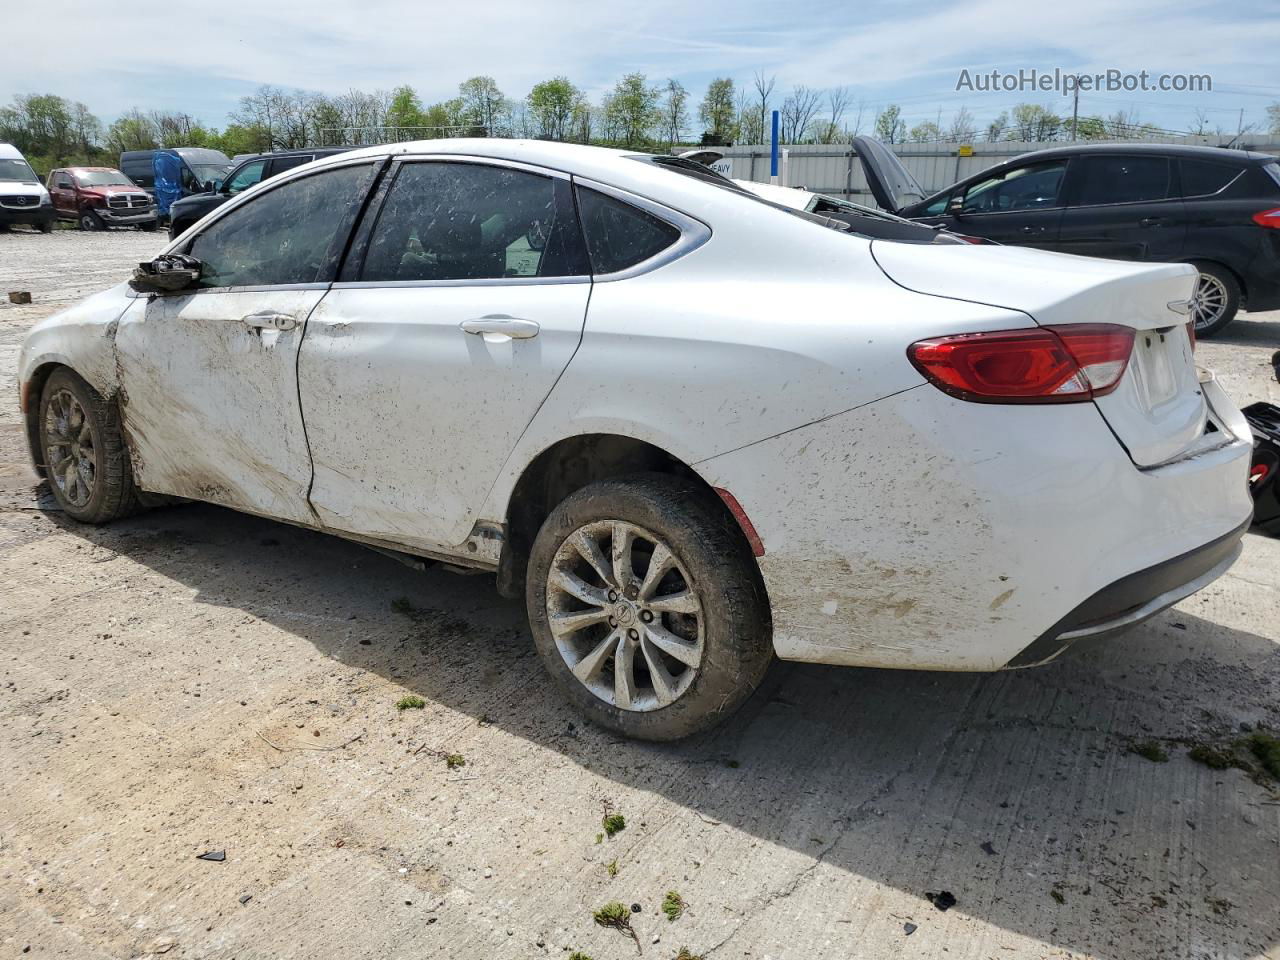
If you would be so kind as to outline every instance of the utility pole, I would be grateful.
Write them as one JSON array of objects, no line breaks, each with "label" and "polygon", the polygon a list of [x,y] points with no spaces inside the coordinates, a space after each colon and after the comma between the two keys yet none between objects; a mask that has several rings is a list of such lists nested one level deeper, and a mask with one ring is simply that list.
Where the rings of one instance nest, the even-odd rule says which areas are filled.
[{"label": "utility pole", "polygon": [[1079,89],[1079,75],[1073,75],[1073,111],[1071,125],[1071,135],[1072,141],[1076,141],[1078,137],[1077,129],[1078,119]]}]

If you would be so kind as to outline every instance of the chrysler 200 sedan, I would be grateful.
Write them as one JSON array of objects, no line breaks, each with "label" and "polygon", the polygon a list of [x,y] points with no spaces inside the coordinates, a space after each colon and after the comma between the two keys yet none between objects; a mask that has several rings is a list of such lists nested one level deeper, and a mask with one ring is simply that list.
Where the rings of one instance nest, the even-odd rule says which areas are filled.
[{"label": "chrysler 200 sedan", "polygon": [[525,599],[535,645],[556,683],[594,721],[633,737],[670,740],[709,726],[738,707],[757,685],[772,658],[891,668],[986,671],[1048,662],[1079,641],[1115,633],[1205,586],[1234,562],[1250,514],[1248,425],[1210,373],[1196,370],[1187,318],[1197,271],[1189,265],[1142,265],[1001,247],[868,238],[851,225],[770,204],[689,161],[553,143],[445,140],[369,148],[317,161],[249,189],[198,222],[127,282],[37,324],[20,353],[20,389],[33,458],[68,516],[93,524],[120,518],[162,495],[210,502],[339,535],[403,556],[495,572],[500,593]]}]

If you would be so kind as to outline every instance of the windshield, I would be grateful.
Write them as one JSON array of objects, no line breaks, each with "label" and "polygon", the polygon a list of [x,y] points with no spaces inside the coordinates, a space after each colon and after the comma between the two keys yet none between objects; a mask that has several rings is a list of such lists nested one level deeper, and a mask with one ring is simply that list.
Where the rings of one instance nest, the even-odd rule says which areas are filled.
[{"label": "windshield", "polygon": [[202,184],[209,181],[217,181],[224,177],[231,168],[230,164],[220,164],[190,163],[189,165],[198,180]]},{"label": "windshield", "polygon": [[119,171],[112,170],[110,171],[88,171],[75,173],[75,179],[80,186],[98,186],[111,185],[134,186],[132,181]]},{"label": "windshield", "polygon": [[14,159],[0,158],[0,180],[39,183],[38,177],[24,159]]}]

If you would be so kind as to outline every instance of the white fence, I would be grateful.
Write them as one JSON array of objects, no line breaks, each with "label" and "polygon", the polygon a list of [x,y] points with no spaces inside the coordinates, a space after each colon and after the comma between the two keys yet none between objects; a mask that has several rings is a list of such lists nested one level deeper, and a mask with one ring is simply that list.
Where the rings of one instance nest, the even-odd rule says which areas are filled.
[{"label": "white fence", "polygon": [[[897,144],[891,147],[929,194],[1013,156],[1064,145],[1062,141],[1052,142],[1007,141],[967,145],[970,155],[964,155],[965,145],[950,143],[919,143]],[[855,151],[847,144],[789,146],[785,184],[874,205]],[[730,176],[736,179],[769,182],[770,149],[767,144],[717,148],[731,164]],[[1280,155],[1280,137],[1248,137],[1234,146]],[[1235,138],[1189,137],[1165,142],[1199,145],[1224,146]]]}]

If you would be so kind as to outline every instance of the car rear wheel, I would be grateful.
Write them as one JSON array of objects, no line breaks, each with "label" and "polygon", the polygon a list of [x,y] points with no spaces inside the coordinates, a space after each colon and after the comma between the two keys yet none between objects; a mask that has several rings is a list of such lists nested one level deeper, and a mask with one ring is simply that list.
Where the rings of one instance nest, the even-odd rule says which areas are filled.
[{"label": "car rear wheel", "polygon": [[739,530],[720,503],[691,481],[671,476],[648,474],[593,483],[565,499],[544,522],[532,549],[525,593],[536,647],[547,669],[571,700],[594,722],[627,736],[651,740],[673,740],[710,727],[731,714],[757,688],[772,658],[771,629],[768,605],[754,560]]},{"label": "car rear wheel", "polygon": [[116,405],[107,401],[85,381],[69,369],[63,368],[51,374],[42,391],[39,412],[39,441],[51,490],[58,504],[71,518],[89,523],[103,523],[134,513],[140,506]]},{"label": "car rear wheel", "polygon": [[79,216],[78,221],[80,229],[87,231],[97,231],[103,229],[103,224],[101,220],[97,215],[90,211],[85,211]]},{"label": "car rear wheel", "polygon": [[1192,317],[1197,337],[1208,337],[1221,330],[1230,323],[1238,311],[1240,296],[1239,284],[1231,273],[1223,267],[1210,263],[1195,263],[1199,273],[1192,299]]}]

